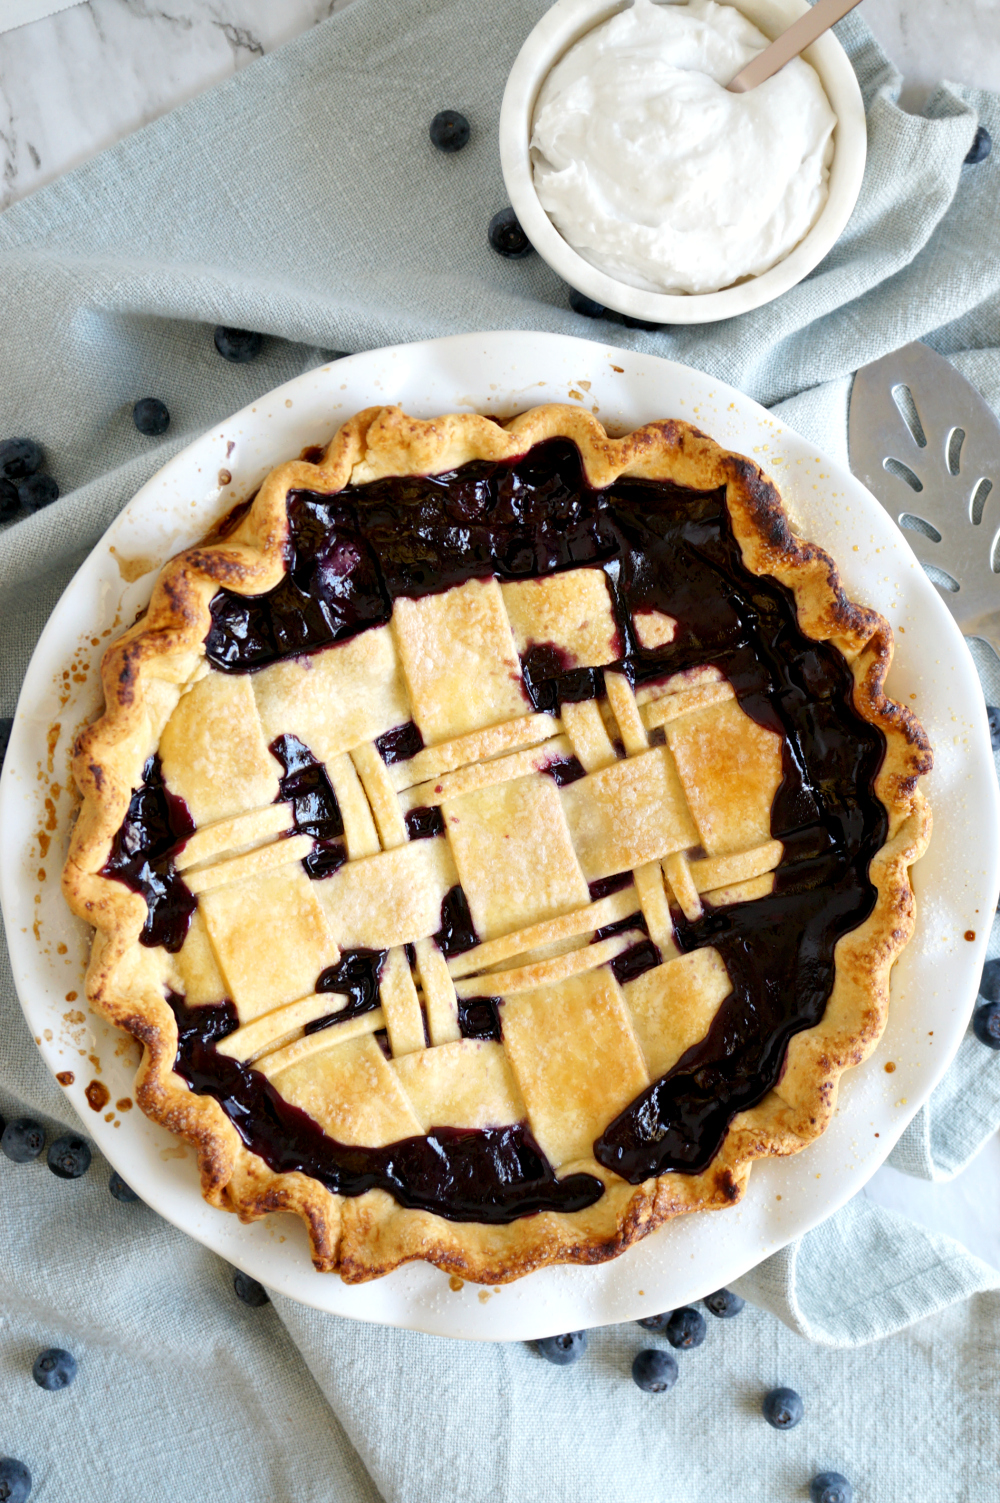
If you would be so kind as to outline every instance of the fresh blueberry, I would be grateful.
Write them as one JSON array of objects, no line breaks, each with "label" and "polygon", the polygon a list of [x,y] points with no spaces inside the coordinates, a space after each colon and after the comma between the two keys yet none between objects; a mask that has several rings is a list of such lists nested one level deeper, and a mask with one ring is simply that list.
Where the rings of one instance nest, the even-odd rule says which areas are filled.
[{"label": "fresh blueberry", "polygon": [[973,1015],[972,1025],[975,1035],[980,1042],[994,1050],[1000,1050],[1000,1002],[990,1002],[976,1009]]},{"label": "fresh blueberry", "polygon": [[91,1162],[92,1152],[88,1143],[76,1135],[68,1134],[58,1139],[50,1145],[47,1156],[48,1167],[58,1177],[69,1180],[79,1178],[87,1172]]},{"label": "fresh blueberry", "polygon": [[257,358],[261,352],[263,344],[263,336],[259,333],[221,326],[217,326],[214,335],[215,346],[220,356],[233,363],[247,363]]},{"label": "fresh blueberry", "polygon": [[471,131],[470,124],[464,115],[454,110],[444,110],[435,115],[430,124],[429,131],[431,143],[443,153],[457,153],[469,142]]},{"label": "fresh blueberry", "polygon": [[606,307],[576,290],[571,288],[569,294],[569,303],[572,310],[582,316],[593,319],[599,319],[604,317],[606,313]]},{"label": "fresh blueberry", "polygon": [[539,1353],[548,1361],[556,1365],[571,1365],[583,1356],[587,1347],[588,1339],[586,1331],[577,1331],[540,1339],[536,1343]]},{"label": "fresh blueberry", "polygon": [[964,164],[976,165],[982,162],[990,155],[992,148],[992,137],[985,126],[980,125],[977,129],[973,142],[964,160]]},{"label": "fresh blueberry", "polygon": [[60,493],[58,484],[50,475],[40,473],[34,474],[19,482],[18,487],[18,496],[23,507],[30,512],[35,512],[51,504],[58,499]]},{"label": "fresh blueberry", "polygon": [[12,438],[0,442],[0,476],[14,480],[24,479],[38,471],[43,462],[43,454],[39,445],[30,439],[22,438]]},{"label": "fresh blueberry", "polygon": [[693,1307],[684,1307],[673,1312],[666,1326],[666,1335],[670,1345],[677,1349],[692,1349],[701,1345],[706,1336],[706,1326],[703,1316]]},{"label": "fresh blueberry", "polygon": [[8,1122],[0,1139],[0,1148],[7,1158],[15,1163],[24,1163],[36,1160],[45,1145],[45,1129],[38,1123],[22,1117]]},{"label": "fresh blueberry", "polygon": [[0,478],[0,520],[8,520],[14,517],[20,509],[20,499],[16,485],[13,481],[6,478]]},{"label": "fresh blueberry", "polygon": [[854,1494],[852,1485],[842,1474],[835,1472],[824,1472],[813,1478],[810,1484],[810,1503],[852,1503]]},{"label": "fresh blueberry", "polygon": [[511,207],[507,207],[493,216],[488,227],[488,238],[490,246],[501,256],[511,259],[523,258],[532,252],[533,247]]},{"label": "fresh blueberry", "polygon": [[10,1457],[0,1457],[0,1503],[27,1503],[31,1491],[32,1481],[28,1468],[22,1462]]},{"label": "fresh blueberry", "polygon": [[989,1002],[1000,1002],[1000,957],[986,962],[982,973],[979,991],[979,995]]},{"label": "fresh blueberry", "polygon": [[269,1295],[261,1284],[237,1268],[234,1272],[233,1284],[235,1292],[241,1301],[251,1307],[257,1308],[269,1303]]},{"label": "fresh blueberry", "polygon": [[1000,751],[1000,707],[996,706],[987,706],[988,722],[992,746],[994,751]]},{"label": "fresh blueberry", "polygon": [[731,1318],[737,1315],[743,1310],[745,1303],[743,1298],[727,1289],[721,1289],[705,1297],[703,1302],[707,1309],[716,1317],[724,1319]]},{"label": "fresh blueberry", "polygon": [[660,1393],[670,1390],[676,1383],[679,1371],[676,1359],[669,1353],[660,1349],[646,1349],[639,1352],[634,1359],[632,1366],[632,1377],[637,1386],[645,1392]]},{"label": "fresh blueberry", "polygon": [[133,421],[139,432],[148,436],[159,436],[166,432],[170,422],[170,414],[165,404],[156,398],[146,397],[136,402],[133,408]]},{"label": "fresh blueberry", "polygon": [[13,719],[10,717],[0,717],[0,768],[2,768],[10,740],[13,728]]},{"label": "fresh blueberry", "polygon": [[762,1411],[765,1418],[772,1427],[781,1430],[787,1430],[794,1427],[801,1421],[804,1411],[803,1401],[795,1391],[781,1386],[765,1394],[762,1406]]},{"label": "fresh blueberry", "polygon": [[626,328],[650,331],[656,331],[660,329],[662,325],[647,321],[628,315],[622,315],[622,321]]},{"label": "fresh blueberry", "polygon": [[113,1198],[123,1203],[136,1203],[140,1198],[122,1178],[116,1171],[112,1171],[109,1183],[109,1191]]},{"label": "fresh blueberry", "polygon": [[37,1385],[47,1391],[54,1392],[68,1387],[74,1380],[77,1374],[77,1362],[71,1353],[62,1349],[55,1348],[42,1351],[33,1364],[32,1375]]},{"label": "fresh blueberry", "polygon": [[656,1331],[663,1331],[666,1327],[671,1317],[672,1312],[668,1311],[663,1313],[654,1315],[639,1319],[636,1323],[640,1325],[644,1329]]}]

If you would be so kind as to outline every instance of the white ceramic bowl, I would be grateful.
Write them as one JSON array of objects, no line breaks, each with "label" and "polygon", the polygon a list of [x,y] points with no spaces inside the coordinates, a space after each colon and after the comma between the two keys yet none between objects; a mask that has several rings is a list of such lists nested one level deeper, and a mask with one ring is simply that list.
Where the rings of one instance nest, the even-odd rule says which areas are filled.
[{"label": "white ceramic bowl", "polygon": [[[767,304],[800,282],[828,254],[846,225],[859,195],[866,160],[867,126],[859,85],[848,56],[829,31],[802,54],[818,73],[837,119],[827,201],[813,228],[785,258],[763,274],[713,293],[675,295],[645,291],[623,282],[596,268],[568,244],[542,207],[534,187],[529,149],[535,105],[543,80],[571,46],[593,28],[629,6],[632,0],[558,0],[529,34],[509,75],[501,108],[499,134],[501,166],[512,206],[533,247],[569,285],[615,311],[657,324],[689,324],[715,322]],[[739,0],[737,8],[772,40],[810,8],[803,0]]]}]

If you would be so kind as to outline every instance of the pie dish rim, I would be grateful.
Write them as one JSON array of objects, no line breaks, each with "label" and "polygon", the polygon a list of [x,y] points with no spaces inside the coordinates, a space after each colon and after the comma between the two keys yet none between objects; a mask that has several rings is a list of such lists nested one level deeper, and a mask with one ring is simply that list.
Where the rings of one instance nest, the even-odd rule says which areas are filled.
[{"label": "pie dish rim", "polygon": [[[47,764],[46,734],[54,717],[68,717],[55,748],[57,776],[73,726],[95,711],[94,672],[84,672],[64,710],[51,689],[77,646],[110,627],[117,610],[128,620],[147,600],[152,577],[141,568],[206,532],[229,501],[215,475],[222,465],[234,473],[232,499],[251,491],[273,462],[322,436],[322,413],[346,413],[378,400],[390,384],[418,413],[476,404],[482,411],[515,412],[537,393],[537,384],[600,408],[618,432],[659,412],[701,413],[703,425],[745,453],[768,443],[794,511],[839,554],[854,593],[869,599],[891,590],[892,621],[906,623],[893,672],[897,692],[918,688],[928,725],[959,731],[968,754],[959,780],[943,761],[932,776],[936,807],[948,815],[918,872],[918,887],[934,880],[950,925],[961,931],[969,908],[995,904],[1000,855],[982,841],[982,811],[1000,812],[981,691],[959,631],[901,535],[845,465],[743,393],[696,369],[618,345],[557,334],[511,330],[466,333],[363,352],[299,375],[198,436],[154,474],[90,550],[51,613],[25,677],[0,786],[0,811],[11,845],[0,863],[0,886],[15,986],[31,1033],[53,1077],[78,1053],[61,1030],[65,988],[83,979],[77,953],[81,931],[52,883],[37,886],[31,838],[45,814],[36,772]],[[592,1269],[549,1269],[509,1287],[501,1301],[477,1302],[475,1287],[454,1292],[432,1267],[414,1264],[367,1286],[348,1286],[314,1273],[304,1255],[305,1237],[288,1218],[286,1240],[265,1222],[246,1226],[204,1204],[188,1163],[178,1161],[171,1137],[139,1114],[109,1125],[87,1108],[83,1076],[60,1090],[97,1146],[167,1222],[287,1296],[317,1309],[457,1338],[515,1340],[637,1317],[695,1300],[709,1283],[725,1285],[838,1210],[878,1168],[947,1069],[964,1035],[985,950],[985,937],[951,948],[921,925],[893,978],[894,1009],[878,1055],[844,1077],[844,1097],[876,1130],[857,1143],[841,1117],[807,1155],[763,1162],[725,1237],[703,1235],[697,1218],[678,1219],[618,1260]],[[113,1094],[128,1089],[128,1063],[115,1057],[116,1030],[90,1014],[89,1048],[99,1050]],[[935,1049],[926,1052],[910,1039],[912,1020],[935,1030]],[[68,797],[57,798],[56,842],[65,840]],[[40,951],[30,925],[40,910],[44,944]],[[878,560],[851,550],[851,542],[870,543]],[[891,1083],[881,1066],[889,1056],[899,1062]],[[925,676],[918,650],[938,664]],[[68,946],[70,958],[55,958],[55,940]],[[121,560],[137,560],[127,576]]]}]

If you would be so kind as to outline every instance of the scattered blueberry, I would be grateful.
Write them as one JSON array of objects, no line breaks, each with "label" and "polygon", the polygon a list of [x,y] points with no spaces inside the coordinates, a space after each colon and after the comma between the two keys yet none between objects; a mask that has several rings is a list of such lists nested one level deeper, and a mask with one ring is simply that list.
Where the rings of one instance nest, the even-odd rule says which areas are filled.
[{"label": "scattered blueberry", "polygon": [[1000,707],[987,705],[987,711],[989,728],[992,746],[994,751],[1000,751]]},{"label": "scattered blueberry", "polygon": [[263,344],[263,336],[259,333],[221,326],[217,326],[214,335],[214,343],[219,354],[228,361],[235,363],[247,363],[257,358],[261,352]]},{"label": "scattered blueberry", "polygon": [[706,1326],[703,1316],[693,1307],[684,1307],[673,1312],[666,1326],[666,1335],[670,1345],[677,1349],[692,1349],[701,1345],[706,1336]]},{"label": "scattered blueberry", "polygon": [[41,1352],[35,1361],[32,1370],[32,1375],[37,1385],[47,1391],[54,1392],[68,1387],[74,1380],[77,1374],[77,1362],[71,1353],[62,1349],[54,1348]]},{"label": "scattered blueberry", "polygon": [[599,319],[604,317],[606,313],[606,307],[574,289],[570,289],[569,296],[569,303],[572,310],[582,316],[593,319]]},{"label": "scattered blueberry", "polygon": [[45,1129],[38,1123],[22,1117],[8,1122],[0,1139],[0,1148],[7,1158],[15,1163],[24,1163],[36,1160],[45,1145]]},{"label": "scattered blueberry", "polygon": [[246,1274],[242,1270],[236,1269],[234,1273],[233,1283],[234,1289],[239,1299],[250,1307],[257,1308],[269,1303],[269,1296],[263,1285]]},{"label": "scattered blueberry", "polygon": [[6,478],[0,478],[0,520],[8,520],[17,514],[20,508],[20,499],[17,488],[14,482]]},{"label": "scattered blueberry", "polygon": [[47,1156],[48,1167],[58,1177],[69,1180],[78,1178],[86,1173],[91,1163],[92,1153],[88,1143],[76,1135],[68,1134],[58,1139],[50,1145]]},{"label": "scattered blueberry", "polygon": [[976,1009],[973,1015],[972,1025],[975,1036],[981,1043],[994,1050],[1000,1050],[1000,1002],[990,1002]]},{"label": "scattered blueberry", "polygon": [[13,719],[10,717],[0,717],[0,768],[2,768],[10,740],[13,728]]},{"label": "scattered blueberry", "polygon": [[133,408],[133,421],[139,432],[148,436],[159,436],[166,432],[170,422],[170,414],[165,404],[156,398],[146,397],[136,402]]},{"label": "scattered blueberry", "polygon": [[112,1171],[109,1183],[109,1191],[113,1198],[123,1203],[136,1203],[140,1198],[116,1171]]},{"label": "scattered blueberry", "polygon": [[661,1331],[665,1329],[671,1317],[672,1312],[668,1311],[663,1313],[654,1315],[639,1319],[636,1323],[645,1329],[656,1331]]},{"label": "scattered blueberry", "polygon": [[765,1418],[772,1427],[781,1430],[791,1429],[801,1421],[804,1411],[803,1401],[796,1392],[788,1388],[781,1387],[768,1392],[763,1399],[762,1411]]},{"label": "scattered blueberry", "polygon": [[18,1460],[8,1457],[0,1457],[0,1503],[27,1503],[31,1491],[32,1481],[28,1468]]},{"label": "scattered blueberry", "polygon": [[986,962],[982,973],[979,991],[979,995],[989,1002],[1000,1002],[1000,959],[994,959]]},{"label": "scattered blueberry", "polygon": [[854,1494],[852,1485],[842,1474],[834,1472],[825,1472],[815,1476],[810,1484],[810,1503],[852,1503]]},{"label": "scattered blueberry", "polygon": [[628,328],[633,329],[651,331],[656,331],[660,329],[661,325],[647,321],[628,315],[622,315],[622,323]]},{"label": "scattered blueberry", "polygon": [[443,153],[457,153],[469,142],[471,131],[470,124],[464,115],[454,110],[444,110],[435,115],[430,124],[429,131],[431,143]]},{"label": "scattered blueberry", "polygon": [[746,1304],[743,1298],[727,1289],[721,1289],[705,1297],[703,1302],[710,1313],[719,1318],[731,1318],[739,1314]]},{"label": "scattered blueberry", "polygon": [[0,476],[14,480],[24,479],[38,471],[43,462],[43,454],[39,445],[30,439],[20,438],[12,438],[0,442]]},{"label": "scattered blueberry", "polygon": [[973,142],[964,160],[964,164],[976,165],[982,162],[990,155],[992,148],[992,138],[985,126],[980,125],[977,129]]},{"label": "scattered blueberry", "polygon": [[533,248],[511,207],[507,207],[493,216],[488,227],[488,239],[491,246],[498,254],[511,259],[522,258],[532,252]]},{"label": "scattered blueberry", "polygon": [[40,473],[34,474],[19,482],[18,487],[18,496],[23,507],[30,512],[35,512],[51,504],[58,499],[60,493],[58,484],[50,475]]},{"label": "scattered blueberry", "polygon": [[676,1359],[669,1353],[660,1349],[644,1349],[637,1354],[632,1365],[632,1377],[637,1386],[645,1392],[660,1393],[670,1390],[676,1383],[679,1371]]},{"label": "scattered blueberry", "polygon": [[588,1339],[586,1331],[577,1331],[540,1339],[535,1343],[539,1353],[548,1361],[556,1365],[571,1365],[583,1356],[587,1347]]}]

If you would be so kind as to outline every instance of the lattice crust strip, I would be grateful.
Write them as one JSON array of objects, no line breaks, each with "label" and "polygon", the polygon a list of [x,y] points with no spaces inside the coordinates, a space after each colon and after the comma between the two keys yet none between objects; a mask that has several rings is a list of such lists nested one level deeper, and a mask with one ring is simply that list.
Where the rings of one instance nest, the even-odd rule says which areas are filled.
[{"label": "lattice crust strip", "polygon": [[408,760],[398,762],[385,769],[393,787],[399,792],[425,782],[432,782],[442,775],[473,764],[487,763],[500,756],[547,741],[561,733],[560,719],[548,714],[531,714],[519,719],[487,727],[450,741],[422,750]]},{"label": "lattice crust strip", "polygon": [[[646,687],[640,701],[625,674],[608,671],[605,702],[566,703],[559,717],[530,714],[456,736],[388,766],[372,740],[344,748],[343,736],[320,732],[323,743],[342,747],[325,767],[343,819],[347,864],[314,889],[332,936],[343,947],[368,939],[387,949],[380,980],[380,1007],[339,1022],[345,996],[313,992],[254,1015],[261,1002],[236,990],[242,1026],[220,1046],[228,1056],[253,1063],[274,1081],[312,1099],[316,1079],[345,1081],[344,1069],[372,1073],[374,1056],[363,1040],[385,1033],[397,1095],[424,1125],[475,1125],[490,1111],[496,1124],[525,1111],[553,1155],[583,1153],[584,1138],[559,1137],[536,1064],[528,1065],[522,1037],[540,1002],[511,1012],[515,999],[543,998],[552,1023],[567,1018],[567,997],[577,1010],[603,997],[603,1028],[612,1028],[631,1096],[706,1031],[729,986],[721,963],[678,956],[669,901],[691,920],[701,914],[704,891],[729,900],[750,882],[766,880],[781,858],[780,842],[708,857],[671,744],[650,747],[649,730],[670,726],[683,756],[693,754],[683,727],[734,699],[729,684],[713,682]],[[181,859],[188,883],[207,903],[208,935],[220,935],[213,894],[233,908],[271,871],[286,871],[313,850],[313,838],[292,831],[290,805],[279,803],[217,820],[191,837]],[[447,962],[431,935],[441,898],[454,877],[461,878],[484,940]],[[485,994],[502,1000],[504,1044],[461,1038],[459,1004]],[[640,918],[663,960],[623,991],[608,972],[609,963],[644,939]],[[447,838],[411,844],[405,818],[409,810],[433,807],[443,809]],[[442,873],[422,926],[409,898],[435,868]],[[586,881],[631,874],[629,886],[587,903]],[[545,770],[577,757],[585,778],[560,790]],[[382,1119],[358,1108],[369,1128],[352,1119],[354,1134],[374,1131]],[[556,909],[534,923],[520,904],[526,892],[535,910]],[[260,694],[274,731],[276,689]],[[242,713],[252,721],[254,702],[242,697]],[[252,725],[242,731],[243,742],[257,746]],[[602,940],[596,934],[612,924],[620,931]],[[586,1133],[606,1125],[592,1113]],[[226,969],[225,940],[220,937],[219,962]],[[416,652],[416,630],[410,621],[410,650]],[[323,1019],[331,1019],[320,1031],[303,1031]],[[620,928],[634,914],[637,927]]]},{"label": "lattice crust strip", "polygon": [[[451,737],[388,766],[372,740],[345,746],[343,733],[326,731],[316,704],[309,710],[319,742],[339,748],[325,766],[340,807],[347,865],[314,887],[329,957],[358,944],[389,950],[381,974],[379,1007],[358,1017],[335,1021],[346,1000],[332,993],[308,993],[261,1012],[264,997],[240,984],[217,909],[236,913],[272,870],[279,878],[313,850],[312,837],[293,833],[290,804],[278,803],[219,818],[192,836],[179,862],[206,907],[207,931],[243,1021],[222,1048],[233,1057],[255,1062],[275,1078],[295,1066],[296,1077],[337,1048],[384,1029],[394,1061],[460,1044],[459,1003],[481,995],[511,998],[580,983],[645,938],[638,926],[599,940],[596,932],[639,916],[666,966],[678,957],[669,902],[691,920],[702,913],[701,892],[727,902],[766,888],[782,853],[780,843],[703,856],[715,832],[698,824],[688,800],[682,761],[705,749],[698,718],[735,703],[727,682],[681,680],[634,690],[624,673],[606,672],[607,700],[563,704],[560,716],[528,714]],[[460,879],[483,938],[474,949],[447,962],[433,939],[441,898]],[[288,734],[278,717],[286,687],[279,683],[223,702],[239,707],[241,744],[258,747],[265,733]],[[405,816],[412,809],[441,807],[446,838],[410,843]],[[586,882],[631,873],[631,885],[593,902],[586,902]],[[577,757],[585,778],[560,790],[545,770]],[[382,635],[378,660],[402,705],[390,639]],[[449,625],[448,603],[437,602],[430,635]],[[407,623],[408,652],[418,652],[420,613]],[[198,680],[201,699],[214,705],[210,672]],[[649,731],[669,726],[667,745],[649,746]],[[728,739],[740,745],[739,729],[752,724],[738,711]],[[498,630],[495,595],[485,611],[489,629]],[[344,674],[323,668],[320,679],[342,685]],[[302,1031],[325,1017],[334,1020],[318,1032]],[[644,1051],[654,1056],[647,1018]],[[776,785],[777,760],[766,773]]]},{"label": "lattice crust strip", "polygon": [[[339,1023],[346,997],[315,992],[251,1019],[222,1044],[226,1055],[256,1064],[273,1080],[308,1092],[314,1073],[329,1078],[332,1051],[370,1074],[374,1056],[358,1042],[385,1031],[397,1088],[422,1125],[476,1126],[488,1110],[494,1125],[525,1111],[553,1154],[582,1153],[583,1140],[558,1138],[546,1107],[546,1091],[515,1042],[538,1009],[510,1013],[514,998],[544,998],[555,1019],[569,997],[601,995],[617,1018],[617,1058],[633,1058],[630,1092],[662,1072],[705,1033],[730,984],[714,952],[680,959],[668,899],[691,919],[702,913],[700,892],[737,890],[772,873],[782,854],[779,841],[725,855],[698,856],[699,835],[669,746],[650,748],[647,733],[732,701],[730,685],[712,681],[639,700],[625,675],[608,672],[608,700],[562,706],[561,718],[533,714],[457,737],[387,767],[372,741],[339,752],[328,772],[336,793],[343,791],[347,891],[364,874],[354,898],[331,897],[345,881],[318,890],[340,940],[352,938],[350,911],[365,911],[364,924],[379,901],[398,909],[398,863],[408,842],[406,811],[442,806],[457,872],[467,877],[485,923],[506,923],[508,930],[447,962],[431,936],[400,928],[383,962],[379,1008]],[[280,804],[220,821],[191,838],[185,865],[192,887],[205,893],[240,884],[309,853],[312,840],[290,833],[287,806]],[[477,886],[491,878],[480,866],[484,847],[515,838],[522,820],[535,875],[548,864],[570,903],[569,910],[510,930],[510,904],[501,878],[499,919]],[[572,757],[615,793],[613,818],[600,829],[588,822],[579,784],[559,793],[542,770]],[[645,937],[637,926],[598,940],[597,932],[640,914],[663,962],[623,990],[610,975],[608,964]],[[484,994],[501,999],[505,1046],[461,1038],[458,1004]],[[593,902],[581,902],[584,876],[614,876],[651,839],[682,848],[632,865],[632,885]],[[647,816],[651,781],[666,792],[659,829],[629,830],[633,799]],[[534,854],[546,826],[563,831],[555,859]],[[426,864],[439,842],[418,844],[413,856]],[[508,1033],[514,1041],[514,1074],[505,1051]],[[303,1031],[321,1019],[332,1019],[316,1034]],[[511,864],[503,845],[498,860]]]}]

